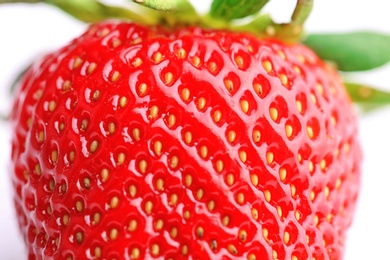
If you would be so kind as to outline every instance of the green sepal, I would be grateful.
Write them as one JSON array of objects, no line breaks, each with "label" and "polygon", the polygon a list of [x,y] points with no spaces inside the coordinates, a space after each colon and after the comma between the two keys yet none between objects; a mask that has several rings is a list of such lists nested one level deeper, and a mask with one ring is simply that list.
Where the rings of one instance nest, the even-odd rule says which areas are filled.
[{"label": "green sepal", "polygon": [[345,86],[353,102],[357,104],[365,113],[372,110],[386,105],[390,105],[390,92],[374,88],[373,87],[358,83],[344,82]]},{"label": "green sepal", "polygon": [[317,53],[322,59],[330,61],[336,65],[338,70],[345,71],[361,71],[373,69],[381,66],[390,61],[390,35],[373,32],[351,32],[353,33],[341,34],[314,34],[310,35],[305,39],[304,43]]},{"label": "green sepal", "polygon": [[258,13],[265,5],[269,0],[213,0],[209,13],[211,17],[227,20],[242,18]]}]

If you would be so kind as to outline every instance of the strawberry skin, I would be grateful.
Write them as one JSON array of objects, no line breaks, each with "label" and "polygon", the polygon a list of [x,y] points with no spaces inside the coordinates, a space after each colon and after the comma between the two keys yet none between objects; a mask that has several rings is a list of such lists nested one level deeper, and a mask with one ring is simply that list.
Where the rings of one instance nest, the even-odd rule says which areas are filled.
[{"label": "strawberry skin", "polygon": [[48,55],[31,67],[25,76],[17,94],[11,119],[14,129],[12,141],[12,161],[16,211],[20,228],[27,246],[29,259],[182,259],[340,259],[343,255],[346,232],[351,223],[359,188],[362,155],[357,134],[357,121],[349,98],[337,73],[303,45],[287,44],[274,40],[258,39],[248,34],[190,28],[169,32],[157,27],[148,28],[131,23],[111,21],[92,25],[87,32],[60,50]]}]

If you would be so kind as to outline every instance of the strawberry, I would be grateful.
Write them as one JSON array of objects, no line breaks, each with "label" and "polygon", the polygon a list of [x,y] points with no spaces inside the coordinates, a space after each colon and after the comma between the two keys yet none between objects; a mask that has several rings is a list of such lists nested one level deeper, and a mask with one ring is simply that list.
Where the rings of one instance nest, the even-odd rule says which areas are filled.
[{"label": "strawberry", "polygon": [[12,160],[15,203],[20,229],[27,244],[29,259],[239,259],[339,259],[343,256],[346,232],[352,221],[359,188],[362,155],[357,133],[357,120],[351,101],[337,72],[306,46],[273,38],[259,38],[250,33],[190,26],[169,29],[161,26],[146,26],[132,22],[111,20],[92,24],[85,33],[57,51],[49,54],[31,66],[24,76],[17,92],[11,117],[14,132],[12,140]]}]

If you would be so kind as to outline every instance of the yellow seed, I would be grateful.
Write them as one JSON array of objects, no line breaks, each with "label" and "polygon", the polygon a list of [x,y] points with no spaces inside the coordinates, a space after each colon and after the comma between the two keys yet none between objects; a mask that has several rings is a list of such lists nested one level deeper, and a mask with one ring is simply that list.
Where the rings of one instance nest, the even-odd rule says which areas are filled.
[{"label": "yellow seed", "polygon": [[258,130],[254,130],[252,134],[252,138],[254,143],[258,143],[260,141],[261,137],[261,132]]},{"label": "yellow seed", "polygon": [[272,255],[274,260],[277,260],[278,258],[278,254],[276,250],[272,250]]},{"label": "yellow seed", "polygon": [[249,52],[253,53],[254,50],[252,46],[250,45],[248,45],[247,48]]},{"label": "yellow seed", "polygon": [[176,227],[173,227],[171,230],[170,234],[172,238],[176,238],[178,233],[178,231]]},{"label": "yellow seed", "polygon": [[279,175],[281,180],[284,181],[286,179],[287,175],[287,170],[285,168],[281,167],[279,170]]},{"label": "yellow seed", "polygon": [[200,154],[203,159],[204,159],[206,158],[208,154],[208,150],[207,146],[204,145],[200,147]]},{"label": "yellow seed", "polygon": [[189,219],[191,215],[189,211],[187,210],[183,212],[183,215],[184,219],[188,220]]},{"label": "yellow seed", "polygon": [[173,128],[175,126],[176,122],[176,116],[174,114],[170,114],[168,117],[168,127]]},{"label": "yellow seed", "polygon": [[38,134],[38,138],[37,138],[39,143],[43,143],[45,139],[44,132],[42,131],[41,130]]},{"label": "yellow seed", "polygon": [[159,191],[163,191],[164,189],[164,183],[163,179],[160,178],[156,180],[156,189]]},{"label": "yellow seed", "polygon": [[300,220],[302,215],[301,214],[299,211],[295,211],[294,215],[295,215],[296,220],[299,221]]},{"label": "yellow seed", "polygon": [[179,160],[178,156],[175,155],[171,157],[170,160],[170,166],[173,170],[174,169],[178,166],[179,162]]},{"label": "yellow seed", "polygon": [[116,127],[115,123],[111,122],[110,123],[109,122],[107,126],[108,132],[109,134],[113,134],[115,132],[116,128]]},{"label": "yellow seed", "polygon": [[204,194],[204,190],[200,188],[200,189],[197,190],[196,195],[197,200],[201,200],[202,199]]},{"label": "yellow seed", "polygon": [[228,79],[225,79],[224,82],[225,88],[231,93],[234,89],[234,85],[232,81]]},{"label": "yellow seed", "polygon": [[157,156],[160,156],[161,155],[162,147],[162,142],[158,140],[159,141],[155,141],[154,144],[154,151]]},{"label": "yellow seed", "polygon": [[98,224],[100,221],[101,217],[100,213],[94,213],[92,223],[94,225]]},{"label": "yellow seed", "polygon": [[75,207],[76,205],[76,209],[78,212],[82,212],[84,208],[84,206],[82,201],[76,201]]},{"label": "yellow seed", "polygon": [[130,221],[129,224],[128,230],[131,232],[135,231],[137,229],[138,223],[137,221],[133,219],[133,220]]},{"label": "yellow seed", "polygon": [[90,152],[92,153],[96,152],[96,151],[99,146],[99,142],[96,140],[92,141],[92,142],[90,146]]},{"label": "yellow seed", "polygon": [[314,163],[311,161],[309,161],[308,166],[309,172],[312,173],[313,173],[314,169]]},{"label": "yellow seed", "polygon": [[287,86],[288,82],[288,79],[286,75],[284,74],[280,74],[279,77],[281,81],[282,85]]},{"label": "yellow seed", "polygon": [[50,112],[53,112],[55,109],[57,105],[56,101],[53,101],[53,100],[49,102],[48,109]]},{"label": "yellow seed", "polygon": [[283,215],[282,208],[279,206],[275,207],[277,208],[277,212],[279,217],[282,218],[282,213]]},{"label": "yellow seed", "polygon": [[121,75],[118,71],[114,71],[114,73],[113,73],[111,78],[111,82],[116,82],[119,78]]},{"label": "yellow seed", "polygon": [[211,62],[208,64],[208,68],[211,73],[215,73],[216,72],[218,68],[216,63],[215,62]]},{"label": "yellow seed", "polygon": [[169,72],[167,72],[166,74],[165,72],[164,79],[164,83],[167,85],[169,85],[173,82],[174,78],[174,77],[173,73]]},{"label": "yellow seed", "polygon": [[174,193],[170,196],[170,204],[171,206],[175,206],[177,204],[178,200],[178,195]]},{"label": "yellow seed", "polygon": [[99,247],[95,247],[94,251],[94,255],[96,258],[100,258],[102,254],[102,249]]},{"label": "yellow seed", "polygon": [[271,192],[269,190],[265,190],[264,192],[264,196],[267,202],[270,202],[271,198]]},{"label": "yellow seed", "polygon": [[158,256],[160,251],[160,248],[158,244],[153,244],[151,247],[151,254],[154,256]]},{"label": "yellow seed", "polygon": [[302,63],[305,63],[306,60],[304,56],[300,54],[297,55],[298,60]]},{"label": "yellow seed", "polygon": [[258,214],[258,210],[256,208],[252,208],[251,211],[252,216],[254,220],[258,220],[259,215]]},{"label": "yellow seed", "polygon": [[285,130],[287,138],[290,138],[292,136],[293,132],[293,128],[290,124],[286,124],[285,126]]},{"label": "yellow seed", "polygon": [[95,70],[97,66],[97,64],[93,62],[89,64],[87,69],[87,73],[90,74],[92,74]]},{"label": "yellow seed", "polygon": [[285,60],[286,58],[286,56],[284,52],[280,50],[279,49],[278,54],[281,58]]},{"label": "yellow seed", "polygon": [[312,93],[311,92],[310,97],[311,99],[314,104],[317,104],[317,100],[316,96]]},{"label": "yellow seed", "polygon": [[222,112],[220,110],[216,110],[213,114],[213,119],[215,123],[221,122],[220,121],[222,117]]},{"label": "yellow seed", "polygon": [[183,245],[181,251],[182,255],[187,255],[188,253],[188,246],[187,245]]},{"label": "yellow seed", "polygon": [[140,173],[144,174],[146,172],[147,164],[146,160],[141,160],[139,163],[139,165]]},{"label": "yellow seed", "polygon": [[278,109],[274,107],[270,107],[270,108],[269,112],[272,120],[276,122],[278,118],[279,114],[279,113]]},{"label": "yellow seed", "polygon": [[330,192],[330,190],[328,186],[327,185],[324,189],[324,193],[326,198],[329,196]]},{"label": "yellow seed", "polygon": [[115,197],[112,197],[110,203],[110,207],[113,209],[117,207],[118,207],[119,203],[119,198],[117,196],[113,196]]},{"label": "yellow seed", "polygon": [[53,163],[57,163],[58,157],[58,152],[55,150],[54,149],[51,153],[51,159]]},{"label": "yellow seed", "polygon": [[159,110],[158,106],[155,105],[151,107],[150,110],[150,116],[153,120],[154,119],[157,117]]},{"label": "yellow seed", "polygon": [[291,194],[292,197],[295,197],[296,193],[296,188],[294,184],[290,184]]},{"label": "yellow seed", "polygon": [[150,201],[148,201],[145,203],[144,210],[146,213],[146,214],[150,215],[152,212],[153,207],[153,203]]},{"label": "yellow seed", "polygon": [[176,52],[176,54],[179,59],[183,59],[185,58],[187,54],[185,49],[181,48],[179,48]]},{"label": "yellow seed", "polygon": [[107,181],[109,177],[109,173],[108,169],[104,168],[103,170],[102,168],[101,174],[101,178],[103,182],[106,182]]},{"label": "yellow seed", "polygon": [[201,60],[200,59],[198,56],[194,56],[191,60],[191,61],[193,65],[194,66],[198,68],[200,65]]},{"label": "yellow seed", "polygon": [[251,177],[251,181],[254,186],[257,186],[259,182],[259,179],[257,174],[252,174]]},{"label": "yellow seed", "polygon": [[131,259],[139,259],[140,257],[140,249],[138,248],[133,248],[131,252]]},{"label": "yellow seed", "polygon": [[307,130],[308,137],[311,139],[315,138],[314,137],[314,132],[312,127],[311,126],[307,126],[306,130]]},{"label": "yellow seed", "polygon": [[336,181],[335,187],[338,191],[340,189],[342,182],[341,178],[338,178]]},{"label": "yellow seed", "polygon": [[230,217],[226,215],[226,217],[225,215],[222,219],[222,222],[223,226],[228,226],[230,221]]},{"label": "yellow seed", "polygon": [[244,151],[240,151],[239,153],[239,157],[242,162],[245,163],[247,159],[247,153]]},{"label": "yellow seed", "polygon": [[288,244],[290,241],[290,233],[287,231],[284,232],[283,240],[285,244]]},{"label": "yellow seed", "polygon": [[263,91],[263,89],[262,85],[258,83],[254,83],[253,86],[254,90],[258,95],[262,95]]},{"label": "yellow seed", "polygon": [[320,95],[324,95],[324,89],[322,84],[321,83],[317,83],[316,86],[317,89],[320,94]]},{"label": "yellow seed", "polygon": [[113,240],[117,239],[119,231],[117,230],[119,229],[114,228],[110,230],[110,232],[109,236],[111,240]]},{"label": "yellow seed", "polygon": [[229,244],[228,247],[228,251],[232,254],[237,254],[237,250],[235,246],[231,244]]},{"label": "yellow seed", "polygon": [[148,85],[144,83],[141,83],[138,87],[139,92],[139,96],[141,97],[145,96],[146,92],[147,94],[148,89]]},{"label": "yellow seed", "polygon": [[294,71],[298,74],[301,74],[302,73],[301,69],[297,66],[293,66]]},{"label": "yellow seed", "polygon": [[243,204],[245,201],[245,195],[241,192],[237,194],[237,200],[238,204]]},{"label": "yellow seed", "polygon": [[154,53],[153,57],[153,61],[156,63],[160,63],[162,61],[163,57],[164,56],[160,53],[162,52],[157,52],[155,53]]},{"label": "yellow seed", "polygon": [[199,110],[203,110],[205,108],[206,104],[206,99],[203,97],[201,97],[198,99],[197,106]]},{"label": "yellow seed", "polygon": [[123,108],[126,106],[128,101],[126,97],[124,96],[122,96],[119,100],[119,105],[122,109]]},{"label": "yellow seed", "polygon": [[311,191],[310,194],[310,200],[313,201],[314,201],[314,200],[316,196],[315,192],[313,191]]},{"label": "yellow seed", "polygon": [[267,228],[263,228],[262,231],[262,232],[264,239],[268,241],[268,238],[269,232]]},{"label": "yellow seed", "polygon": [[335,116],[331,116],[331,123],[334,127],[337,123],[337,120]]},{"label": "yellow seed", "polygon": [[121,153],[118,154],[117,161],[117,166],[118,166],[122,165],[125,161],[126,160],[126,156],[125,154],[121,152]]},{"label": "yellow seed", "polygon": [[157,230],[161,230],[162,229],[164,224],[163,220],[159,219],[158,219],[155,224],[155,229]]},{"label": "yellow seed", "polygon": [[210,200],[207,205],[207,207],[210,212],[214,210],[215,206],[215,201],[214,200]]},{"label": "yellow seed", "polygon": [[332,221],[333,217],[333,216],[330,212],[329,214],[327,214],[326,218],[327,222],[331,223],[330,222]]},{"label": "yellow seed", "polygon": [[316,213],[314,216],[314,225],[317,226],[318,226],[319,222],[319,217]]},{"label": "yellow seed", "polygon": [[188,132],[185,132],[184,137],[185,142],[188,146],[192,141],[192,133],[190,131],[186,131]]},{"label": "yellow seed", "polygon": [[132,61],[131,65],[132,63],[133,67],[137,68],[137,67],[141,66],[143,62],[141,58],[137,57]]},{"label": "yellow seed", "polygon": [[291,260],[298,260],[298,257],[294,255],[292,255]]},{"label": "yellow seed", "polygon": [[302,113],[303,111],[303,106],[301,101],[297,100],[296,102],[296,106],[299,113]]},{"label": "yellow seed", "polygon": [[113,39],[112,43],[112,47],[115,48],[121,45],[122,44],[121,40],[117,39]]},{"label": "yellow seed", "polygon": [[327,163],[325,159],[322,159],[320,162],[320,169],[323,171],[325,171],[327,166]]},{"label": "yellow seed", "polygon": [[235,58],[235,62],[238,68],[244,68],[244,60],[242,56],[237,55]]},{"label": "yellow seed", "polygon": [[81,232],[77,232],[75,238],[76,236],[76,239],[77,243],[81,243],[83,240],[84,234]]},{"label": "yellow seed", "polygon": [[70,218],[69,214],[64,214],[62,220],[62,221],[64,225],[68,225],[69,223],[69,218]]},{"label": "yellow seed", "polygon": [[257,259],[255,254],[251,253],[253,254],[249,254],[247,259],[250,260],[256,260]]},{"label": "yellow seed", "polygon": [[269,151],[269,152],[266,153],[266,158],[267,162],[269,165],[273,163],[274,161],[274,153]]},{"label": "yellow seed", "polygon": [[240,240],[243,242],[245,242],[247,238],[247,234],[246,230],[240,230],[238,235]]},{"label": "yellow seed", "polygon": [[101,96],[101,92],[98,90],[94,91],[94,92],[92,96],[92,100],[96,102],[100,97]]},{"label": "yellow seed", "polygon": [[72,65],[73,69],[79,68],[78,67],[82,64],[83,60],[80,58],[78,57],[76,58],[75,58],[73,62],[73,67]]},{"label": "yellow seed", "polygon": [[69,154],[69,159],[72,163],[74,161],[75,157],[75,151],[70,151]]},{"label": "yellow seed", "polygon": [[217,160],[215,164],[216,171],[219,173],[221,173],[224,167],[224,164],[222,160]]},{"label": "yellow seed", "polygon": [[129,186],[129,193],[132,198],[134,198],[136,196],[137,192],[137,188],[136,186],[132,184],[132,185]]},{"label": "yellow seed", "polygon": [[236,137],[236,132],[233,130],[232,130],[228,132],[227,136],[227,140],[231,143],[233,143],[235,141]]},{"label": "yellow seed", "polygon": [[246,114],[248,113],[249,109],[249,104],[248,100],[243,99],[240,103],[242,111]]},{"label": "yellow seed", "polygon": [[190,96],[190,90],[187,88],[183,88],[181,92],[181,97],[183,100],[184,101],[188,101],[188,100]]},{"label": "yellow seed", "polygon": [[186,187],[187,187],[191,186],[193,179],[193,177],[189,174],[188,173],[185,177],[185,183]]},{"label": "yellow seed", "polygon": [[230,173],[228,175],[227,173],[226,181],[229,186],[232,186],[234,183],[234,175]]},{"label": "yellow seed", "polygon": [[263,67],[267,73],[271,72],[272,70],[272,65],[270,61],[263,61],[262,63]]}]

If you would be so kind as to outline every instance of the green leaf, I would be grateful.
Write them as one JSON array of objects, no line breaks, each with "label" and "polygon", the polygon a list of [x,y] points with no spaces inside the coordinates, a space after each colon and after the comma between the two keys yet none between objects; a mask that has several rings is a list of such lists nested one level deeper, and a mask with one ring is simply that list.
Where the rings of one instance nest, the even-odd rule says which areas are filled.
[{"label": "green leaf", "polygon": [[370,86],[364,85],[359,83],[355,83],[345,82],[345,86],[353,102],[359,105],[364,111],[369,111],[381,107],[385,105],[390,105],[390,92],[385,91],[374,88]]},{"label": "green leaf", "polygon": [[226,20],[229,20],[241,18],[258,13],[264,6],[269,0],[213,0],[211,5],[210,14],[212,17],[219,18]]},{"label": "green leaf", "polygon": [[332,61],[337,65],[337,69],[344,71],[361,71],[373,69],[381,66],[390,61],[390,35],[372,32],[352,32],[354,33],[342,34],[317,34],[309,35],[303,43],[307,45],[317,53],[322,59]]}]

